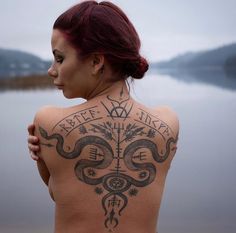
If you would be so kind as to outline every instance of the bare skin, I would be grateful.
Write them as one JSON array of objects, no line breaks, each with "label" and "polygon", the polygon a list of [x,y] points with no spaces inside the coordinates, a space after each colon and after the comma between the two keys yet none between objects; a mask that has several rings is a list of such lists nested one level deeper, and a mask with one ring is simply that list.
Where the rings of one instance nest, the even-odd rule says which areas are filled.
[{"label": "bare skin", "polygon": [[[59,87],[67,98],[82,97],[88,100],[83,104],[67,108],[45,107],[38,111],[35,117],[34,124],[29,126],[29,149],[36,153],[31,155],[37,162],[39,172],[43,180],[48,187],[50,195],[55,203],[55,233],[89,233],[94,232],[105,233],[109,232],[120,233],[155,233],[160,206],[166,178],[172,160],[176,152],[179,127],[178,119],[175,113],[167,107],[149,108],[135,101],[129,94],[125,81],[105,82],[106,77],[110,77],[112,72],[103,57],[97,55],[86,62],[87,68],[81,71],[84,75],[76,74],[82,78],[85,74],[90,76],[90,83],[85,85],[83,89],[76,89],[61,76],[66,74],[66,62],[64,67],[52,65],[49,71],[49,75],[54,78],[56,84],[61,83]],[[66,48],[67,44],[59,44],[57,31],[52,40],[52,47]],[[106,69],[103,73],[103,84],[98,81],[101,68],[105,64]]]}]

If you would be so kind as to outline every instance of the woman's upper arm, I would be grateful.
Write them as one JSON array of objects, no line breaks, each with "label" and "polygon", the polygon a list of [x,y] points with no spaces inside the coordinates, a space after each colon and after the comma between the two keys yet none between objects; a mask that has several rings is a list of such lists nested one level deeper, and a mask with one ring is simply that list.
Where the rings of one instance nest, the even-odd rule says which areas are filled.
[{"label": "woman's upper arm", "polygon": [[[36,136],[42,141],[41,135],[39,131],[39,126],[46,128],[49,126],[47,126],[48,122],[48,116],[50,116],[50,111],[51,107],[43,107],[36,113],[34,118],[35,132],[35,136]],[[44,160],[45,152],[45,151],[42,147],[41,150],[36,154],[38,155],[40,159],[37,161],[37,165],[39,172],[40,175],[45,184],[48,185],[50,174],[49,170]]]},{"label": "woman's upper arm", "polygon": [[43,139],[40,133],[39,128],[40,127],[44,129],[46,129],[50,128],[50,123],[52,119],[50,119],[51,116],[55,114],[55,108],[51,106],[46,106],[39,109],[35,115],[34,120],[35,130],[34,135],[38,137],[39,139]]},{"label": "woman's upper arm", "polygon": [[50,176],[50,173],[45,163],[42,159],[40,159],[37,161],[37,165],[39,173],[42,179],[46,185],[48,185]]}]

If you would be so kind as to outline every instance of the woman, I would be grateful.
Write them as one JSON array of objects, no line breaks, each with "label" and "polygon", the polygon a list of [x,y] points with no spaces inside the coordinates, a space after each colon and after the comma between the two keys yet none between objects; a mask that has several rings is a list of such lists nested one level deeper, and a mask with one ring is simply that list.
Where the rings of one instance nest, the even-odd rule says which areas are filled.
[{"label": "woman", "polygon": [[55,202],[55,233],[73,233],[77,232],[86,233],[96,232],[139,233],[156,233],[157,220],[166,176],[172,160],[175,154],[179,128],[177,116],[170,108],[166,107],[149,108],[135,101],[130,95],[126,82],[127,78],[141,79],[144,75],[148,68],[147,61],[139,54],[140,40],[134,27],[125,14],[116,6],[109,2],[85,1],[71,8],[58,17],[54,24],[51,43],[54,57],[54,61],[48,71],[49,76],[53,79],[54,83],[63,93],[66,98],[83,98],[87,100],[85,103],[68,108],[44,107],[36,113],[34,124],[27,127],[30,135],[28,140],[33,159],[37,160],[39,172],[48,188],[52,198]]}]

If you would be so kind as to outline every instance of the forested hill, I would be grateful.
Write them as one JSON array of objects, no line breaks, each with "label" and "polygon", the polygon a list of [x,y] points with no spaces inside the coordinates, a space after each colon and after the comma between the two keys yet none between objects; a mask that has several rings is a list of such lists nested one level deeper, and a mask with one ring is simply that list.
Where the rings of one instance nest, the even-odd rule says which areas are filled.
[{"label": "forested hill", "polygon": [[[151,67],[156,68],[159,70],[197,70],[216,70],[221,69],[227,72],[236,72],[236,43],[232,43],[234,44],[227,45],[217,48],[209,50],[197,52],[189,52],[175,57],[170,60],[151,64]],[[0,48],[0,79],[12,77],[19,77],[32,75],[45,74],[47,73],[47,70],[50,65],[51,61],[46,61],[36,56],[29,53],[17,50],[3,49]]]},{"label": "forested hill", "polygon": [[172,59],[171,60],[157,63],[154,64],[154,67],[162,69],[174,69],[187,70],[185,69],[192,70],[214,70],[223,68],[224,70],[235,69],[236,71],[236,43],[232,43],[234,44],[227,45],[217,48],[205,51],[196,52],[192,52],[186,53],[182,55],[177,56]]},{"label": "forested hill", "polygon": [[34,74],[46,74],[47,70],[50,65],[49,61],[42,60],[42,59],[36,56],[26,52],[16,50],[4,49],[0,48],[0,79],[5,78],[11,77],[26,76]]}]

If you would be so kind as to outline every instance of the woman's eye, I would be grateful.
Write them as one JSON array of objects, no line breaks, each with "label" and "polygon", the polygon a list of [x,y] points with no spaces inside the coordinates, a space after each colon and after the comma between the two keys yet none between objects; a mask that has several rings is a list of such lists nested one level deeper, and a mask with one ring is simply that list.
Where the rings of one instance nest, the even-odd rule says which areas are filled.
[{"label": "woman's eye", "polygon": [[62,63],[63,61],[63,57],[55,57],[55,61],[58,63]]}]

